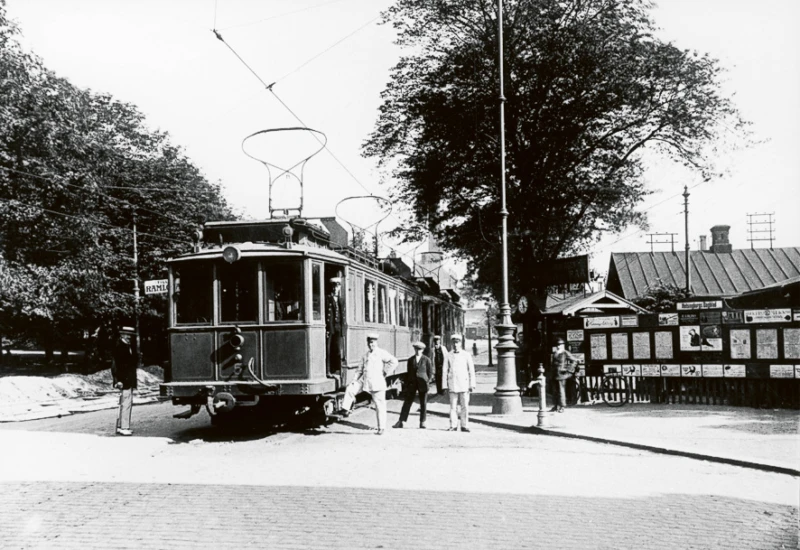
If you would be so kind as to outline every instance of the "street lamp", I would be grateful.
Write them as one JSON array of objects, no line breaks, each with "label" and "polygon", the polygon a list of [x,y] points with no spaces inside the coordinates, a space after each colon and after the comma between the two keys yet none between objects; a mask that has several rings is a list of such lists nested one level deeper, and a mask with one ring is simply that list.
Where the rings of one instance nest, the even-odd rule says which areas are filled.
[{"label": "street lamp", "polygon": [[502,239],[502,301],[500,305],[500,312],[501,322],[497,325],[499,342],[496,348],[498,352],[498,364],[497,385],[495,389],[492,413],[497,414],[508,415],[522,413],[521,399],[516,380],[516,373],[515,354],[517,347],[513,341],[514,326],[511,321],[511,312],[508,297],[508,278],[507,225],[508,211],[506,206],[505,165],[505,142],[504,105],[505,101],[503,85],[503,33],[502,29],[503,17],[502,0],[498,0],[499,87],[500,119],[501,199]]}]

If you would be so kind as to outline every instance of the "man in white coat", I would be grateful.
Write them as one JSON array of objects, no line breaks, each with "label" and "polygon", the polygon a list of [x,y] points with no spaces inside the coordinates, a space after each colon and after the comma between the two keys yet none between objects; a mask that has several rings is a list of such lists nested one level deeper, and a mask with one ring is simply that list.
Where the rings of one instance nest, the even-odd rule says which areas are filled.
[{"label": "man in white coat", "polygon": [[386,376],[395,372],[399,361],[387,351],[377,346],[378,333],[368,333],[367,338],[368,352],[363,356],[359,369],[359,373],[355,381],[348,385],[343,402],[343,408],[348,411],[352,406],[358,393],[362,391],[369,392],[376,410],[377,420],[377,435],[383,435],[387,422],[385,394],[387,388]]},{"label": "man in white coat", "polygon": [[[476,377],[472,357],[462,349],[462,337],[458,334],[453,334],[451,338],[452,342],[452,350],[449,355],[445,377],[449,394],[450,406],[450,426],[449,431],[457,431],[459,415],[461,423],[461,431],[469,432],[468,420],[469,392],[476,390]],[[462,407],[458,415],[458,406]]]}]

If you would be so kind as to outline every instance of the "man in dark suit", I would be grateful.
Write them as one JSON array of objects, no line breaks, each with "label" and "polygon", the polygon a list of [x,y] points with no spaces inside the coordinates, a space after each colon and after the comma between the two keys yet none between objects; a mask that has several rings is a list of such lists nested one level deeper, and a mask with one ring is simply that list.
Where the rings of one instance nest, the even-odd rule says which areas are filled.
[{"label": "man in dark suit", "polygon": [[137,386],[137,359],[131,347],[131,338],[134,333],[134,329],[129,327],[122,327],[115,342],[113,351],[112,374],[114,387],[120,390],[119,412],[116,429],[117,435],[128,436],[132,435],[131,425],[131,416],[133,400],[133,391]]},{"label": "man in dark suit", "polygon": [[415,349],[415,355],[408,359],[407,370],[404,380],[405,392],[404,401],[399,421],[392,427],[397,428],[403,428],[404,421],[407,421],[413,401],[417,392],[419,392],[420,408],[420,428],[425,430],[428,385],[432,382],[434,373],[432,364],[429,358],[422,353],[426,346],[421,342],[416,342],[412,344]]},{"label": "man in dark suit", "polygon": [[433,358],[435,369],[435,376],[437,392],[437,395],[441,395],[444,393],[443,388],[443,374],[447,369],[449,358],[449,353],[446,347],[441,344],[441,335],[434,335],[434,341]]},{"label": "man in dark suit", "polygon": [[330,278],[331,290],[327,298],[327,312],[326,316],[328,347],[328,370],[329,374],[340,372],[343,362],[343,333],[344,317],[343,306],[341,296],[341,277]]}]

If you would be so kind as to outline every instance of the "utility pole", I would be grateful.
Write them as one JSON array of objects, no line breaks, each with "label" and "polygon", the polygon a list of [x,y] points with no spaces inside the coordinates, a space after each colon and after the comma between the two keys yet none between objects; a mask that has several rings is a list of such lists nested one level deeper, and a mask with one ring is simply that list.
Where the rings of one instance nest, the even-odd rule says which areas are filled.
[{"label": "utility pole", "polygon": [[137,226],[137,218],[136,211],[134,208],[132,217],[133,233],[133,255],[134,277],[133,281],[134,303],[134,317],[135,339],[135,343],[137,363],[137,368],[142,367],[141,342],[140,334],[139,305],[140,298],[139,291],[138,264]]},{"label": "utility pole", "polygon": [[688,187],[684,185],[684,194],[683,192],[684,202],[685,228],[685,276],[686,284],[685,289],[688,295],[691,293],[690,276],[689,251],[690,246],[689,241],[688,207],[688,198],[690,195],[688,192]]}]

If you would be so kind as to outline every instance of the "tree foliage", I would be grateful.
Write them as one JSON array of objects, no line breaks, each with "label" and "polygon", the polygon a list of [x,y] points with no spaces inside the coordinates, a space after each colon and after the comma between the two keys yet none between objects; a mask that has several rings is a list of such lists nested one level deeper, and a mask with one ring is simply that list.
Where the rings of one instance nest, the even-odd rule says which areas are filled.
[{"label": "tree foliage", "polygon": [[[65,338],[76,331],[93,330],[101,323],[115,321],[131,322],[134,314],[133,279],[164,278],[164,259],[189,250],[199,222],[233,217],[217,185],[210,184],[179,148],[170,143],[168,134],[148,128],[143,114],[133,105],[121,102],[106,94],[80,89],[47,69],[39,58],[20,47],[18,27],[6,17],[4,0],[0,0],[0,282],[0,332],[49,333]],[[146,324],[164,319],[165,305],[163,298],[145,298],[141,305]],[[133,265],[133,218],[137,224],[138,266]]]},{"label": "tree foliage", "polygon": [[[677,48],[654,37],[646,0],[504,0],[504,55],[506,163],[510,283],[520,294],[530,290],[536,263],[583,251],[605,232],[617,232],[632,224],[646,226],[646,216],[636,209],[647,193],[643,180],[643,152],[651,149],[712,177],[713,166],[707,150],[723,130],[743,125],[729,99],[719,94],[720,65],[708,56]],[[383,16],[398,30],[399,42],[406,52],[392,72],[374,130],[363,145],[364,156],[376,158],[385,175],[393,179],[393,199],[407,205],[412,219],[395,232],[406,240],[419,240],[430,227],[443,247],[470,259],[469,269],[479,285],[499,290],[501,248],[498,37],[496,0],[399,0]]]},{"label": "tree foliage", "polygon": [[650,312],[669,312],[676,311],[676,302],[691,298],[691,293],[670,283],[666,283],[659,279],[653,285],[649,286],[643,295],[634,300],[634,303]]}]

